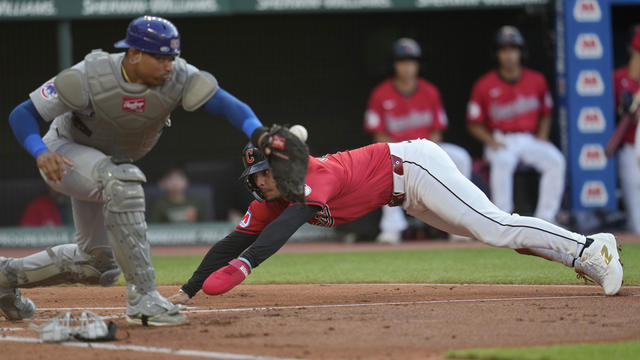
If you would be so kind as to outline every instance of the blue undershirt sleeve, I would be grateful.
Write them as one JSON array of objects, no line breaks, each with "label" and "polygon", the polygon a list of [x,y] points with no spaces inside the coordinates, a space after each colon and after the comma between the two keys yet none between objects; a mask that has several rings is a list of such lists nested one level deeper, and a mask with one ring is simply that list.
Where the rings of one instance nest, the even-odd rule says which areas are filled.
[{"label": "blue undershirt sleeve", "polygon": [[9,115],[9,122],[15,136],[22,146],[35,158],[42,153],[49,150],[47,146],[44,143],[40,134],[39,121],[44,121],[31,100],[26,100],[15,108]]},{"label": "blue undershirt sleeve", "polygon": [[237,128],[241,130],[250,138],[255,129],[262,126],[261,122],[256,116],[253,111],[249,106],[232,95],[220,87],[215,94],[205,103],[204,108],[206,112],[215,115],[220,115],[226,117],[229,122]]}]

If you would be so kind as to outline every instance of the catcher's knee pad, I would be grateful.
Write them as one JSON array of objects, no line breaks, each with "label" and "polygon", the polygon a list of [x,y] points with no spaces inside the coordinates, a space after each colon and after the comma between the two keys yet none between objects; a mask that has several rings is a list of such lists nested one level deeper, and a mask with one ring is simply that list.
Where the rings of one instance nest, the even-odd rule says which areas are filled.
[{"label": "catcher's knee pad", "polygon": [[97,164],[94,172],[95,178],[103,184],[104,214],[108,237],[115,256],[128,282],[133,282],[142,292],[155,289],[155,274],[151,263],[149,245],[146,236],[145,205],[144,192],[142,186],[146,179],[140,169],[131,164],[114,164],[110,159],[106,159]]},{"label": "catcher's knee pad", "polygon": [[79,250],[76,244],[65,244],[49,248],[23,258],[13,259],[2,259],[0,267],[0,287],[16,288],[15,287],[25,288],[75,283],[98,284],[105,286],[111,285],[117,281],[120,272],[115,262],[110,248],[95,249],[86,254]]}]

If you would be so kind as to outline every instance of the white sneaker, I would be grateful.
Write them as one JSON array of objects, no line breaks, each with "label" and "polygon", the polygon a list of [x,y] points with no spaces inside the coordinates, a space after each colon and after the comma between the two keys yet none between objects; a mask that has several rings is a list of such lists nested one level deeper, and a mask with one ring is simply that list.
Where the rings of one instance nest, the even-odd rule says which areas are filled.
[{"label": "white sneaker", "polygon": [[606,295],[613,295],[617,294],[622,284],[623,278],[623,269],[617,249],[617,243],[615,238],[612,234],[606,233],[599,233],[587,237],[594,241],[589,247],[585,248],[580,259],[577,259],[575,263],[575,270],[578,274],[578,277],[586,277],[590,278],[597,283],[602,286]]},{"label": "white sneaker", "polygon": [[0,288],[0,313],[6,317],[9,320],[13,321],[27,319],[31,317],[35,314],[36,308],[35,304],[30,299],[21,296],[19,289],[12,289]]},{"label": "white sneaker", "polygon": [[380,243],[396,245],[401,243],[402,241],[402,233],[400,232],[382,232],[376,237],[376,242]]}]

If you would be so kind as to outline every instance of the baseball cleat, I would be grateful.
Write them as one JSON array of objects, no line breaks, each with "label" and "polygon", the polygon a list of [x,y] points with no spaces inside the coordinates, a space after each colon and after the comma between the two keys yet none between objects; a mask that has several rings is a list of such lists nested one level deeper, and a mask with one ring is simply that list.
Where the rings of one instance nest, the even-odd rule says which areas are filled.
[{"label": "baseball cleat", "polygon": [[187,316],[176,311],[169,311],[161,313],[154,315],[144,315],[140,313],[133,315],[126,315],[126,319],[128,324],[134,325],[145,326],[176,326],[181,325],[187,323]]},{"label": "baseball cleat", "polygon": [[35,314],[36,308],[35,304],[30,299],[21,296],[19,289],[0,289],[0,312],[9,320],[13,321],[27,319],[31,317]]},{"label": "baseball cleat", "polygon": [[582,255],[575,263],[575,270],[578,274],[578,277],[587,277],[599,284],[603,288],[606,295],[613,295],[617,294],[622,284],[623,278],[623,270],[617,248],[617,243],[615,238],[612,234],[606,233],[599,233],[587,237],[593,240],[592,244],[583,250]]},{"label": "baseball cleat", "polygon": [[127,292],[127,305],[126,318],[128,323],[133,325],[152,326],[174,326],[183,324],[187,322],[187,316],[179,313],[180,309],[165,298],[156,290],[142,294],[137,291],[136,287],[132,285],[128,285]]}]

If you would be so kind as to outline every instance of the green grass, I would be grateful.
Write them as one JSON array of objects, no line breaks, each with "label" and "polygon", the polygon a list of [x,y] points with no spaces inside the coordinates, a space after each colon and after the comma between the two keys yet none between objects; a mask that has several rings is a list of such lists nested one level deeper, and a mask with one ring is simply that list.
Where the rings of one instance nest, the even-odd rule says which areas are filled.
[{"label": "green grass", "polygon": [[[559,264],[534,257],[517,254],[513,250],[493,248],[470,248],[465,249],[411,250],[368,251],[364,252],[299,254],[277,254],[255,269],[245,283],[250,284],[291,283],[356,283],[360,282],[383,283],[389,282],[470,283],[539,284],[578,284],[583,283],[576,279],[574,271]],[[157,277],[158,284],[182,284],[189,278],[204,256],[204,251],[202,256],[160,256],[152,257]],[[622,257],[625,267],[625,285],[640,285],[640,244],[629,244],[624,246]]]},{"label": "green grass", "polygon": [[595,360],[600,359],[607,360],[611,359],[622,360],[637,360],[640,353],[640,341],[626,341],[628,342],[608,343],[584,344],[563,345],[539,347],[517,348],[487,348],[451,351],[446,354],[447,358],[466,359],[505,360],[567,360],[584,359]]}]

